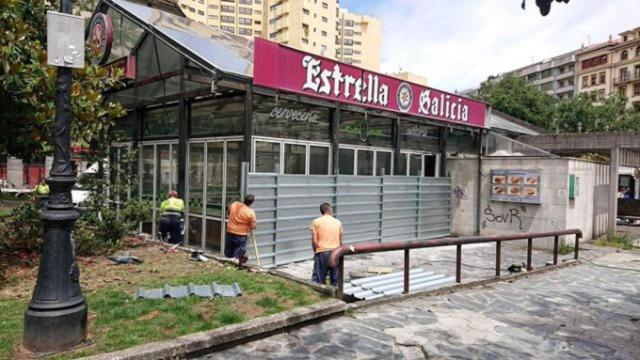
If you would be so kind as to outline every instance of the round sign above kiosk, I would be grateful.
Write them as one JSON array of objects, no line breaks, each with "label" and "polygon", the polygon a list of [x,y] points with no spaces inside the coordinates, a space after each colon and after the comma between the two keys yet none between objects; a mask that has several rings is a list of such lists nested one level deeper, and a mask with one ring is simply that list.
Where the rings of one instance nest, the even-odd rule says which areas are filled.
[{"label": "round sign above kiosk", "polygon": [[113,29],[111,19],[107,14],[99,13],[93,17],[90,25],[89,38],[90,46],[95,57],[95,63],[99,65],[104,65],[109,58],[111,51],[113,40]]}]

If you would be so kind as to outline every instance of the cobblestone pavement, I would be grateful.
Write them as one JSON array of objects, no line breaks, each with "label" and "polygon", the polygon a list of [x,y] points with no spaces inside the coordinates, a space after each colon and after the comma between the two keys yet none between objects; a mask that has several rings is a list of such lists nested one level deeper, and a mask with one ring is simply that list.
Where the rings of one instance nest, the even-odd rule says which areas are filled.
[{"label": "cobblestone pavement", "polygon": [[[404,301],[367,308],[348,315],[311,325],[204,356],[203,359],[469,359],[640,359],[640,271],[640,251],[617,253],[610,250],[596,249],[584,252],[586,260],[582,265],[536,275],[511,282],[503,282],[441,296],[408,299]],[[637,271],[613,269],[605,266],[633,268]]]}]

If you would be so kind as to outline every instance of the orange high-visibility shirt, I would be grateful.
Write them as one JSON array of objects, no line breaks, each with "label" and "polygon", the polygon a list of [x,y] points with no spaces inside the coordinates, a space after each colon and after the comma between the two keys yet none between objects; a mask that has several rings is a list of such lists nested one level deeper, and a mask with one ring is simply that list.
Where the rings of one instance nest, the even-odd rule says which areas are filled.
[{"label": "orange high-visibility shirt", "polygon": [[326,214],[313,220],[311,224],[310,229],[314,235],[315,243],[315,253],[319,253],[332,250],[340,246],[340,239],[343,232],[342,222],[330,215]]},{"label": "orange high-visibility shirt", "polygon": [[250,231],[256,228],[256,217],[253,209],[241,202],[235,201],[229,207],[229,214],[226,232],[238,235],[248,235]]}]

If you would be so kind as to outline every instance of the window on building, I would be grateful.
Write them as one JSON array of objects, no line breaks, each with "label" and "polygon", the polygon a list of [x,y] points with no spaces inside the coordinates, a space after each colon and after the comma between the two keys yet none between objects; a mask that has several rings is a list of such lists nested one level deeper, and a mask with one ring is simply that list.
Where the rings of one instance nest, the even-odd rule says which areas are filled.
[{"label": "window on building", "polygon": [[375,176],[389,175],[393,174],[392,173],[392,159],[393,155],[391,151],[376,151],[376,171]]},{"label": "window on building", "polygon": [[358,162],[357,171],[357,175],[364,176],[372,176],[374,169],[373,165],[374,159],[374,153],[372,150],[368,150],[358,149],[357,154],[357,164]]},{"label": "window on building", "polygon": [[241,4],[252,5],[253,1],[251,0],[239,0],[240,5]]},{"label": "window on building", "polygon": [[348,36],[350,37],[354,35],[354,34],[353,30],[347,29],[345,29],[343,33],[345,35],[343,36]]},{"label": "window on building", "polygon": [[325,1],[324,3],[323,1],[322,6],[324,9],[328,9],[328,5]]},{"label": "window on building", "polygon": [[327,32],[326,31],[322,31],[321,34],[323,37],[327,37]]},{"label": "window on building", "polygon": [[410,176],[422,176],[422,168],[423,162],[422,155],[418,154],[410,154],[409,173]]},{"label": "window on building", "polygon": [[254,135],[281,138],[322,142],[326,142],[330,141],[330,115],[328,108],[310,105],[298,102],[281,99],[277,102],[272,98],[258,95],[254,95],[253,116],[253,124]]},{"label": "window on building", "polygon": [[204,16],[205,15],[204,11],[200,10],[197,11],[198,15]]},{"label": "window on building", "polygon": [[308,44],[309,43],[308,39],[304,39],[303,37],[302,42],[304,44]]},{"label": "window on building", "polygon": [[437,173],[437,160],[436,155],[433,155],[428,154],[424,155],[424,172],[423,176],[428,177],[435,177]]},{"label": "window on building", "polygon": [[344,175],[355,175],[354,171],[355,149],[349,149],[339,148],[339,174]]},{"label": "window on building", "polygon": [[253,11],[251,8],[239,7],[239,13],[245,15],[252,15]]},{"label": "window on building", "polygon": [[222,24],[221,29],[232,33],[235,33],[235,27],[228,26],[223,25]]},{"label": "window on building", "polygon": [[310,13],[308,9],[304,9],[303,7],[303,14],[307,15],[311,14]]},{"label": "window on building", "polygon": [[221,22],[226,23],[235,23],[235,18],[231,16],[223,16],[225,15],[221,16]]},{"label": "window on building", "polygon": [[622,86],[619,86],[617,90],[619,95],[624,97],[625,95],[626,97],[626,85]]},{"label": "window on building", "polygon": [[547,69],[547,70],[542,71],[541,76],[542,79],[546,78],[551,76],[551,69]]},{"label": "window on building", "polygon": [[329,175],[329,160],[330,148],[327,146],[317,146],[311,145],[309,148],[310,155],[309,156],[309,175]]},{"label": "window on building", "polygon": [[582,77],[582,87],[585,88],[589,86],[588,81],[589,80],[588,75],[587,77],[586,75]]},{"label": "window on building", "polygon": [[633,92],[634,96],[640,95],[640,83],[635,83],[637,84],[634,84],[633,88]]},{"label": "window on building", "polygon": [[628,58],[628,52],[629,51],[625,50],[621,52],[621,61],[627,60]]},{"label": "window on building", "polygon": [[244,35],[251,36],[253,32],[252,29],[243,28],[239,28],[239,33],[240,35]]},{"label": "window on building", "polygon": [[640,47],[639,45],[636,49],[635,54],[636,57],[640,57]]},{"label": "window on building", "polygon": [[345,26],[349,27],[353,27],[355,24],[353,20],[345,20],[344,23]]},{"label": "window on building", "polygon": [[169,107],[162,107],[146,111],[143,114],[143,120],[144,126],[143,133],[144,137],[155,137],[178,136],[179,108],[175,106]]},{"label": "window on building", "polygon": [[600,72],[599,75],[599,82],[600,84],[604,84],[606,81],[606,73],[604,72]]},{"label": "window on building", "polygon": [[284,174],[306,174],[306,145],[290,144],[285,144],[284,149]]},{"label": "window on building", "polygon": [[221,12],[234,13],[235,13],[235,7],[233,6],[226,5],[222,5],[220,9]]},{"label": "window on building", "polygon": [[189,11],[193,13],[195,13],[195,8],[191,7],[189,7]]},{"label": "window on building", "polygon": [[209,15],[208,18],[210,20],[217,20],[218,18],[218,16],[216,15]]},{"label": "window on building", "polygon": [[275,142],[255,141],[255,159],[254,166],[255,172],[272,173],[280,173],[280,143]]},{"label": "window on building", "polygon": [[322,22],[327,23],[328,23],[328,18],[324,16],[322,18]]},{"label": "window on building", "polygon": [[252,19],[248,18],[239,17],[239,24],[244,25],[251,25],[252,23]]},{"label": "window on building", "polygon": [[208,6],[209,9],[218,9],[218,5],[210,4]]},{"label": "window on building", "polygon": [[596,74],[592,74],[591,77],[591,86],[593,86],[597,85],[597,76]]},{"label": "window on building", "polygon": [[553,82],[546,82],[548,83],[541,84],[540,89],[543,91],[547,91],[552,90],[553,86]]},{"label": "window on building", "polygon": [[254,0],[254,2],[257,6],[258,5],[262,4],[262,0]]},{"label": "window on building", "polygon": [[640,79],[640,65],[636,65],[634,68],[634,78],[636,79]]},{"label": "window on building", "polygon": [[222,136],[241,135],[243,129],[242,125],[244,117],[244,104],[242,96],[236,96],[197,102],[193,103],[191,106],[190,136]]}]

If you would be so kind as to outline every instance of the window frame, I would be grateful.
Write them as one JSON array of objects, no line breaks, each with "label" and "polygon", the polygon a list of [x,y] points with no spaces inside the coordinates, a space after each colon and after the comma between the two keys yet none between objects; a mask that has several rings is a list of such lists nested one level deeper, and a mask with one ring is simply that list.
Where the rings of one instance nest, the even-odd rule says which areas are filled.
[{"label": "window frame", "polygon": [[328,148],[328,174],[325,175],[330,175],[332,171],[331,171],[333,162],[332,155],[332,147],[331,143],[320,142],[300,140],[276,138],[260,136],[253,136],[252,141],[251,168],[251,172],[256,172],[255,168],[256,162],[256,143],[259,142],[275,143],[279,144],[279,158],[278,162],[279,170],[278,172],[259,172],[266,174],[291,175],[289,174],[285,174],[285,149],[286,145],[301,145],[305,146],[305,170],[304,174],[298,174],[296,175],[317,176],[323,176],[318,174],[310,175],[310,146],[321,147]]}]

